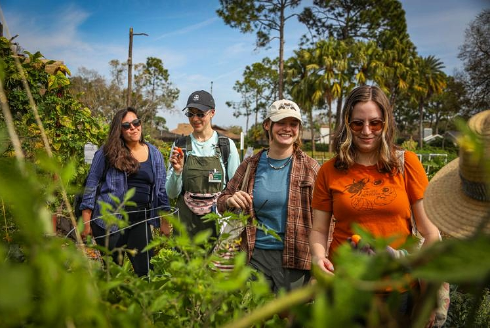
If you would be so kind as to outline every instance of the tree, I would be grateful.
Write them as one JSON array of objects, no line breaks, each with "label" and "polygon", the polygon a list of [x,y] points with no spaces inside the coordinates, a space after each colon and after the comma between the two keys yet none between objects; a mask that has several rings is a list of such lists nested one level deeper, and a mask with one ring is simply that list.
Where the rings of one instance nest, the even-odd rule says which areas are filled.
[{"label": "tree", "polygon": [[312,138],[312,151],[315,152],[315,143],[313,117],[313,109],[319,102],[314,100],[315,87],[314,83],[318,78],[309,74],[316,74],[312,69],[314,64],[314,57],[312,53],[306,49],[302,49],[294,52],[296,54],[286,62],[286,72],[288,83],[290,88],[289,92],[294,100],[302,110],[302,114],[307,116]]},{"label": "tree", "polygon": [[162,131],[163,130],[168,130],[168,128],[166,126],[166,119],[160,116],[156,116],[154,120],[155,126],[158,130]]},{"label": "tree", "polygon": [[244,69],[242,81],[236,81],[233,89],[241,94],[242,99],[239,103],[227,102],[227,106],[234,108],[234,116],[238,117],[243,115],[247,117],[246,129],[248,132],[248,117],[254,113],[255,115],[255,125],[258,125],[258,116],[260,112],[265,112],[270,104],[277,98],[278,80],[278,74],[276,70],[278,59],[272,60],[266,57],[261,62],[252,64]]},{"label": "tree", "polygon": [[434,95],[441,94],[446,84],[446,75],[442,70],[444,67],[443,63],[432,55],[427,57],[420,57],[416,60],[418,71],[418,78],[414,87],[418,96],[419,114],[419,147],[422,148],[423,144],[423,133],[424,111],[424,104]]},{"label": "tree", "polygon": [[[255,30],[257,38],[256,44],[257,48],[264,47],[270,44],[272,40],[279,39],[279,56],[278,69],[279,73],[278,80],[279,84],[278,89],[279,100],[283,98],[283,77],[284,59],[285,27],[286,21],[298,15],[294,13],[287,13],[288,10],[296,8],[300,4],[301,0],[259,0],[255,1],[247,0],[220,0],[221,8],[217,10],[217,14],[223,19],[226,24],[233,28],[237,28],[243,33],[248,33]],[[271,33],[276,33],[276,35],[271,37]]]},{"label": "tree", "polygon": [[323,40],[331,37],[346,44],[349,50],[344,53],[343,62],[347,64],[343,70],[341,87],[337,101],[337,109],[336,120],[339,121],[344,96],[353,86],[354,80],[361,84],[365,83],[364,75],[368,71],[361,69],[362,65],[358,66],[357,73],[350,64],[356,57],[360,65],[364,55],[367,60],[367,52],[360,54],[356,41],[373,41],[383,50],[387,48],[385,44],[389,41],[392,35],[396,35],[400,37],[408,36],[405,15],[400,2],[396,0],[329,0],[325,1],[319,0],[313,0],[313,6],[305,7],[300,16],[300,21],[306,25],[310,34],[303,37],[303,42],[313,44],[318,40]]},{"label": "tree", "polygon": [[133,106],[138,109],[138,115],[145,120],[151,121],[151,126],[154,127],[154,120],[158,110],[170,110],[174,109],[174,104],[177,100],[180,92],[179,89],[173,87],[171,81],[170,83],[168,70],[164,68],[162,59],[152,57],[148,57],[145,64],[135,65],[134,87]]},{"label": "tree", "polygon": [[104,121],[108,122],[108,118],[112,117],[115,108],[121,108],[118,99],[121,98],[121,89],[114,84],[108,85],[106,79],[95,70],[91,70],[81,66],[78,70],[78,75],[71,78],[71,85],[70,92],[90,109],[95,116],[106,117]]},{"label": "tree", "polygon": [[328,39],[329,37],[333,37],[338,40],[380,40],[385,30],[395,32],[399,35],[406,34],[406,27],[405,14],[399,1],[391,0],[313,0],[313,6],[305,7],[299,17],[300,21],[304,23],[310,32],[309,36],[305,35],[302,42],[309,42],[313,44],[320,40]]},{"label": "tree", "polygon": [[440,124],[444,119],[446,123],[442,130],[446,131],[451,118],[460,113],[466,100],[467,94],[466,89],[463,83],[451,76],[447,76],[447,85],[444,88],[442,93],[433,97],[429,101],[427,106],[429,115],[433,118],[433,134],[439,134]]},{"label": "tree", "polygon": [[[126,82],[124,78],[127,68],[127,63],[122,63],[114,59],[109,62],[111,78],[109,82],[103,77],[96,72],[82,67],[79,70],[79,75],[72,78],[73,92],[78,98],[82,102],[90,108],[93,114],[108,123],[116,111],[127,106],[127,89]],[[172,110],[175,103],[179,95],[179,90],[172,85],[168,71],[164,67],[161,59],[153,57],[148,57],[146,63],[138,63],[134,65],[135,76],[134,81],[135,86],[132,91],[133,106],[138,110],[138,114],[151,129],[157,127],[156,119],[158,111],[165,111]]]},{"label": "tree", "polygon": [[490,108],[490,30],[490,9],[485,9],[479,14],[466,31],[465,42],[460,48],[459,58],[464,61],[464,67],[468,77],[468,89],[474,104],[476,111],[484,110]]},{"label": "tree", "polygon": [[375,79],[382,89],[384,89],[390,96],[390,102],[395,112],[396,106],[396,101],[400,95],[407,92],[415,77],[413,72],[416,72],[415,63],[415,59],[417,56],[415,47],[408,37],[397,37],[393,35],[388,42],[388,36],[385,40],[385,49],[380,49],[380,59],[382,67],[378,76],[379,78]]}]

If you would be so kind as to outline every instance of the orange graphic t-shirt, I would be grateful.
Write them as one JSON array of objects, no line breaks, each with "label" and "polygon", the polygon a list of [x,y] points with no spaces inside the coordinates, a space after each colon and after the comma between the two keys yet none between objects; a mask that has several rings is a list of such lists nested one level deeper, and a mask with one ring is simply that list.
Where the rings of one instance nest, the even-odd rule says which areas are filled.
[{"label": "orange graphic t-shirt", "polygon": [[400,173],[393,176],[388,173],[379,173],[376,165],[368,166],[356,164],[346,171],[342,171],[334,168],[335,157],[322,165],[317,177],[313,194],[312,208],[332,213],[335,218],[335,228],[329,254],[333,254],[338,246],[354,233],[351,224],[356,223],[376,237],[398,237],[391,245],[395,249],[400,247],[411,233],[410,228],[411,212],[410,205],[422,198],[428,184],[428,180],[422,165],[414,152],[405,151],[405,171],[404,175]]}]

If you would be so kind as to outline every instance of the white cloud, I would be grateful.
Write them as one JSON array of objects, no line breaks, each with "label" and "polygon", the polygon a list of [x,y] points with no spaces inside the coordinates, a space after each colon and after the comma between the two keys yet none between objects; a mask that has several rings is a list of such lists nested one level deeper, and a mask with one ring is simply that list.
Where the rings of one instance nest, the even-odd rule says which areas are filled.
[{"label": "white cloud", "polygon": [[169,32],[161,35],[155,38],[155,40],[157,40],[168,37],[186,34],[196,30],[200,29],[213,23],[219,19],[218,17],[214,17],[193,25],[187,26],[181,29]]}]

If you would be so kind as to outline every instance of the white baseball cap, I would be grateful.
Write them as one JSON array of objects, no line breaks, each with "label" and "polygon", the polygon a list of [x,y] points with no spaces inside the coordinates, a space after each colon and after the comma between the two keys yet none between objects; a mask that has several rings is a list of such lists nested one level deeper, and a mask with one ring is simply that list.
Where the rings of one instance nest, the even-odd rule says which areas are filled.
[{"label": "white baseball cap", "polygon": [[302,123],[301,113],[300,109],[296,103],[289,100],[283,99],[276,101],[269,107],[266,118],[270,118],[272,122],[277,122],[283,119],[288,117],[292,117],[297,119]]}]

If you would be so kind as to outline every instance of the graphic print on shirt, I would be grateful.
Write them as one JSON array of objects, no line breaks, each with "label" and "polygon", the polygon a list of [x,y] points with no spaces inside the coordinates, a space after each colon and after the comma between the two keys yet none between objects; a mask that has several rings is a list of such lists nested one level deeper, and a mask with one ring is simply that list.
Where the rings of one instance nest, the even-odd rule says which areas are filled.
[{"label": "graphic print on shirt", "polygon": [[373,210],[377,207],[385,206],[393,202],[397,198],[396,190],[392,187],[388,186],[384,186],[384,181],[381,179],[377,179],[371,182],[369,178],[363,178],[359,180],[353,179],[352,183],[345,186],[344,193],[350,194],[351,204],[353,208],[359,211],[369,211]]}]

